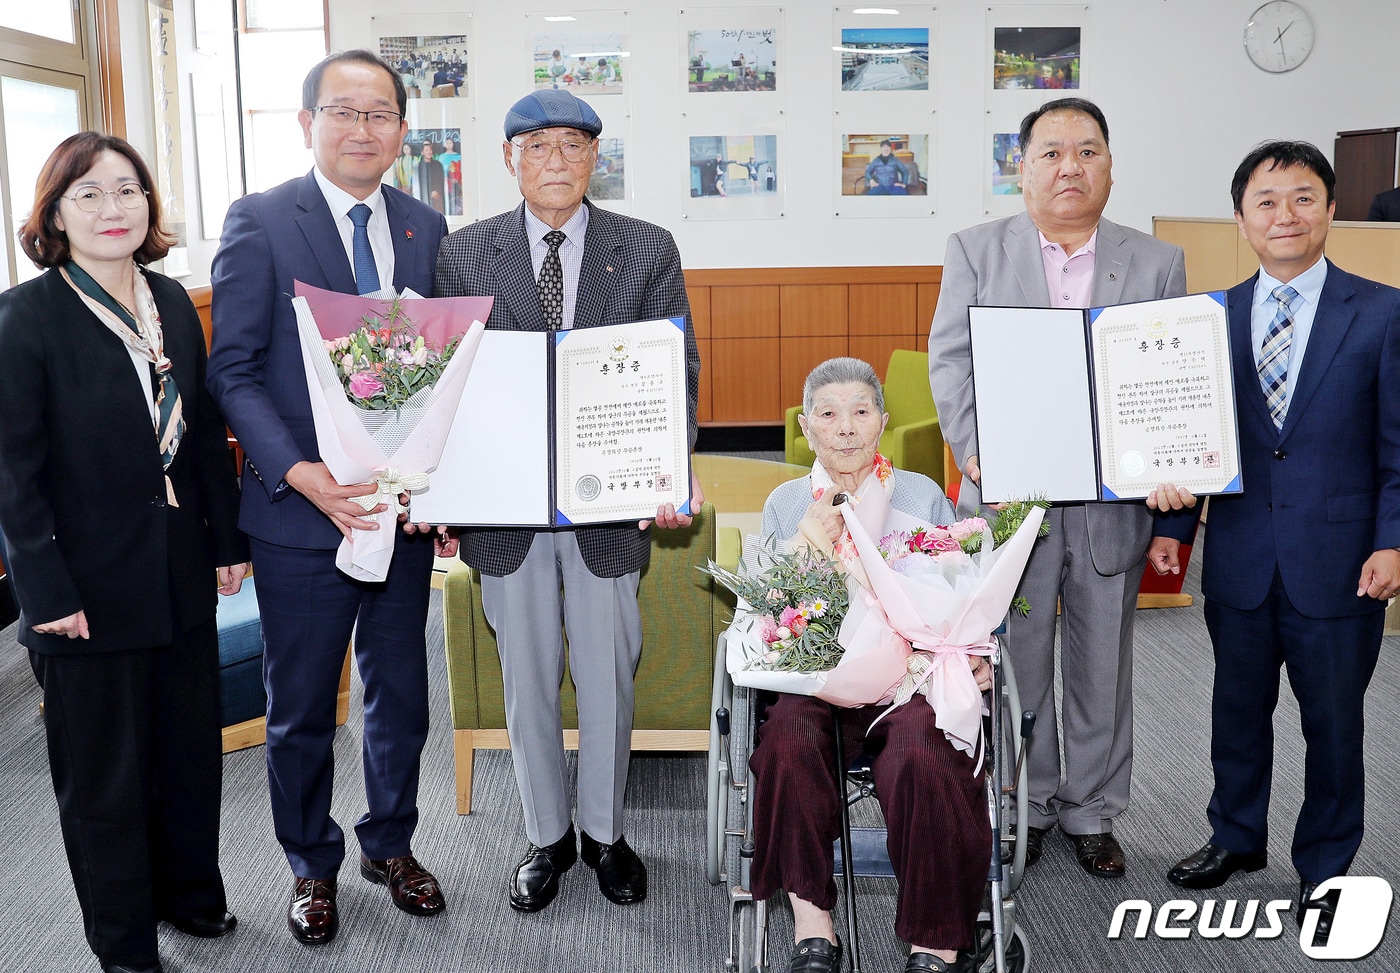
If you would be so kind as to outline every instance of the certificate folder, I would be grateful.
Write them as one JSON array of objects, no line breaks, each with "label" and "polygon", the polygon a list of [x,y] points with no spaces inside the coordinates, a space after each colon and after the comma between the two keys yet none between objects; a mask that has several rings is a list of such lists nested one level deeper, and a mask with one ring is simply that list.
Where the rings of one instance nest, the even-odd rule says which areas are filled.
[{"label": "certificate folder", "polygon": [[689,514],[690,486],[685,321],[684,317],[550,332],[485,331],[439,465],[426,489],[413,493],[410,516],[417,522],[470,526],[552,527],[650,519],[663,502]]},{"label": "certificate folder", "polygon": [[1062,502],[1145,498],[1159,483],[1173,482],[1199,495],[1240,492],[1238,436],[1224,292],[1082,310],[991,307],[970,307],[972,373],[983,502],[992,503],[1038,496]]}]

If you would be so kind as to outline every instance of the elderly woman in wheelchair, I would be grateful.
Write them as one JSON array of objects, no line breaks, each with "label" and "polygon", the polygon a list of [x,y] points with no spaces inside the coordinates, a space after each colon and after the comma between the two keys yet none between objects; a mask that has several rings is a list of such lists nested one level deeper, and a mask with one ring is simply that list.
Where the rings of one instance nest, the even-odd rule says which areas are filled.
[{"label": "elderly woman in wheelchair", "polygon": [[[899,887],[895,931],[911,947],[905,971],[960,971],[974,937],[974,927],[986,887],[991,834],[982,775],[976,773],[974,758],[955,749],[936,726],[933,708],[918,699],[893,710],[871,728],[884,707],[866,706],[839,711],[845,752],[873,754],[873,776],[888,830],[888,850]],[[841,969],[842,946],[829,913],[836,901],[833,842],[838,836],[845,789],[835,770],[835,726],[828,704],[812,697],[780,693],[769,707],[749,764],[754,775],[753,806],[756,845],[751,872],[753,896],[760,900],[786,889],[793,909],[795,949],[788,969],[794,973],[824,973]],[[781,485],[764,503],[762,528],[765,538],[792,539],[804,518],[816,518],[836,543],[846,529],[837,505],[889,487],[878,474],[889,467],[876,450],[887,420],[880,381],[869,364],[852,358],[836,358],[817,366],[805,381],[801,425],[817,457],[811,476]],[[891,506],[936,525],[952,523],[954,509],[935,482],[916,472],[893,470]],[[982,689],[991,687],[990,666],[976,658],[973,670]]]}]

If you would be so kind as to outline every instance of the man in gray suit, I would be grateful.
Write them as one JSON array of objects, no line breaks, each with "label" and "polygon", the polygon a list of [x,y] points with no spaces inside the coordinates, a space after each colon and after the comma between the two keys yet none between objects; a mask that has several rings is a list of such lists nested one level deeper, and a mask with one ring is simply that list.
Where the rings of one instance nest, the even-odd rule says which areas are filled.
[{"label": "man in gray suit", "polygon": [[[623,838],[622,811],[630,754],[634,675],[642,645],[637,583],[650,554],[649,522],[551,530],[467,528],[461,536],[461,557],[482,574],[483,609],[497,636],[504,680],[506,717],[530,847],[511,881],[510,905],[526,913],[544,909],[557,895],[559,879],[581,853],[606,897],[620,905],[643,900],[647,890],[645,866]],[[495,295],[487,328],[542,331],[685,316],[690,442],[694,446],[700,364],[678,251],[670,233],[653,225],[596,208],[585,197],[603,123],[589,105],[563,89],[532,92],[513,106],[505,119],[504,161],[525,199],[519,207],[449,234],[440,251],[435,282],[436,296]],[[579,846],[572,823],[561,728],[560,691],[564,660],[561,620],[568,633],[570,671],[577,690],[579,733]],[[656,512],[658,527],[687,527],[692,519],[666,504]],[[510,457],[482,458],[510,476]],[[692,478],[692,510],[704,500]]]},{"label": "man in gray suit", "polygon": [[[1023,705],[1040,716],[1028,750],[1030,812],[1027,863],[1039,859],[1045,833],[1057,824],[1074,843],[1077,860],[1091,875],[1113,877],[1124,874],[1124,853],[1113,834],[1113,819],[1128,805],[1132,754],[1132,631],[1136,599],[1152,522],[1143,504],[1057,504],[1049,513],[1050,536],[1037,542],[1019,591],[1034,606],[1030,616],[1011,618],[1008,647],[1016,669]],[[930,382],[944,436],[963,472],[959,511],[975,511],[980,505],[978,451],[970,361],[969,305],[1080,308],[1178,296],[1186,293],[1183,250],[1101,218],[1112,185],[1107,123],[1098,107],[1084,99],[1066,98],[1047,103],[1024,118],[1020,130],[1022,190],[1027,213],[969,228],[949,237],[941,291],[930,333]],[[1063,608],[1062,644],[1064,780],[1062,776],[1054,694],[1056,600]]]}]

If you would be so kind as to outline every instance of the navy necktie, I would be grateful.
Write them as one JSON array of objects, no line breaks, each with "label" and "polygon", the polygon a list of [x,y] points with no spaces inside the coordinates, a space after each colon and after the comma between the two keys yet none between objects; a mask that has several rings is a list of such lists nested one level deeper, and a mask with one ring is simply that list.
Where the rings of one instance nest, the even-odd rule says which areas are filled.
[{"label": "navy necktie", "polygon": [[358,203],[349,210],[349,217],[354,225],[352,245],[355,278],[359,295],[379,291],[380,285],[376,263],[367,232],[367,225],[373,211],[364,203]]}]

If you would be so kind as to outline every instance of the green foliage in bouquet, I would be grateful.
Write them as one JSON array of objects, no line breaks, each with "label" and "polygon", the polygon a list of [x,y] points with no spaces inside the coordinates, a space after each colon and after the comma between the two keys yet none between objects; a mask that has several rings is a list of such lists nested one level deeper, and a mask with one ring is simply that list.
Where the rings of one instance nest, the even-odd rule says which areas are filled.
[{"label": "green foliage in bouquet", "polygon": [[399,410],[416,392],[432,387],[441,376],[461,339],[455,336],[442,350],[429,348],[405,311],[402,301],[397,297],[390,302],[387,314],[382,318],[369,314],[362,316],[363,326],[345,337],[325,340],[325,348],[335,364],[348,400],[355,405],[372,410]]},{"label": "green foliage in bouquet", "polygon": [[[1038,508],[1048,511],[1051,505],[1044,496],[1038,496],[1025,500],[1018,500],[1007,503],[999,513],[992,525],[993,546],[1001,546],[1008,542],[1028,517],[1032,509]],[[1030,613],[1031,609],[1030,603],[1022,596],[1016,596],[1010,606],[1010,610],[1024,617]],[[1050,532],[1049,520],[1042,520],[1037,533],[1037,537],[1047,537]]]},{"label": "green foliage in bouquet", "polygon": [[837,637],[848,608],[847,578],[838,561],[808,550],[789,553],[767,552],[762,555],[764,570],[753,575],[731,572],[710,561],[705,571],[753,608],[753,621],[768,649],[761,660],[762,668],[780,671],[813,672],[833,669],[845,653]]}]

